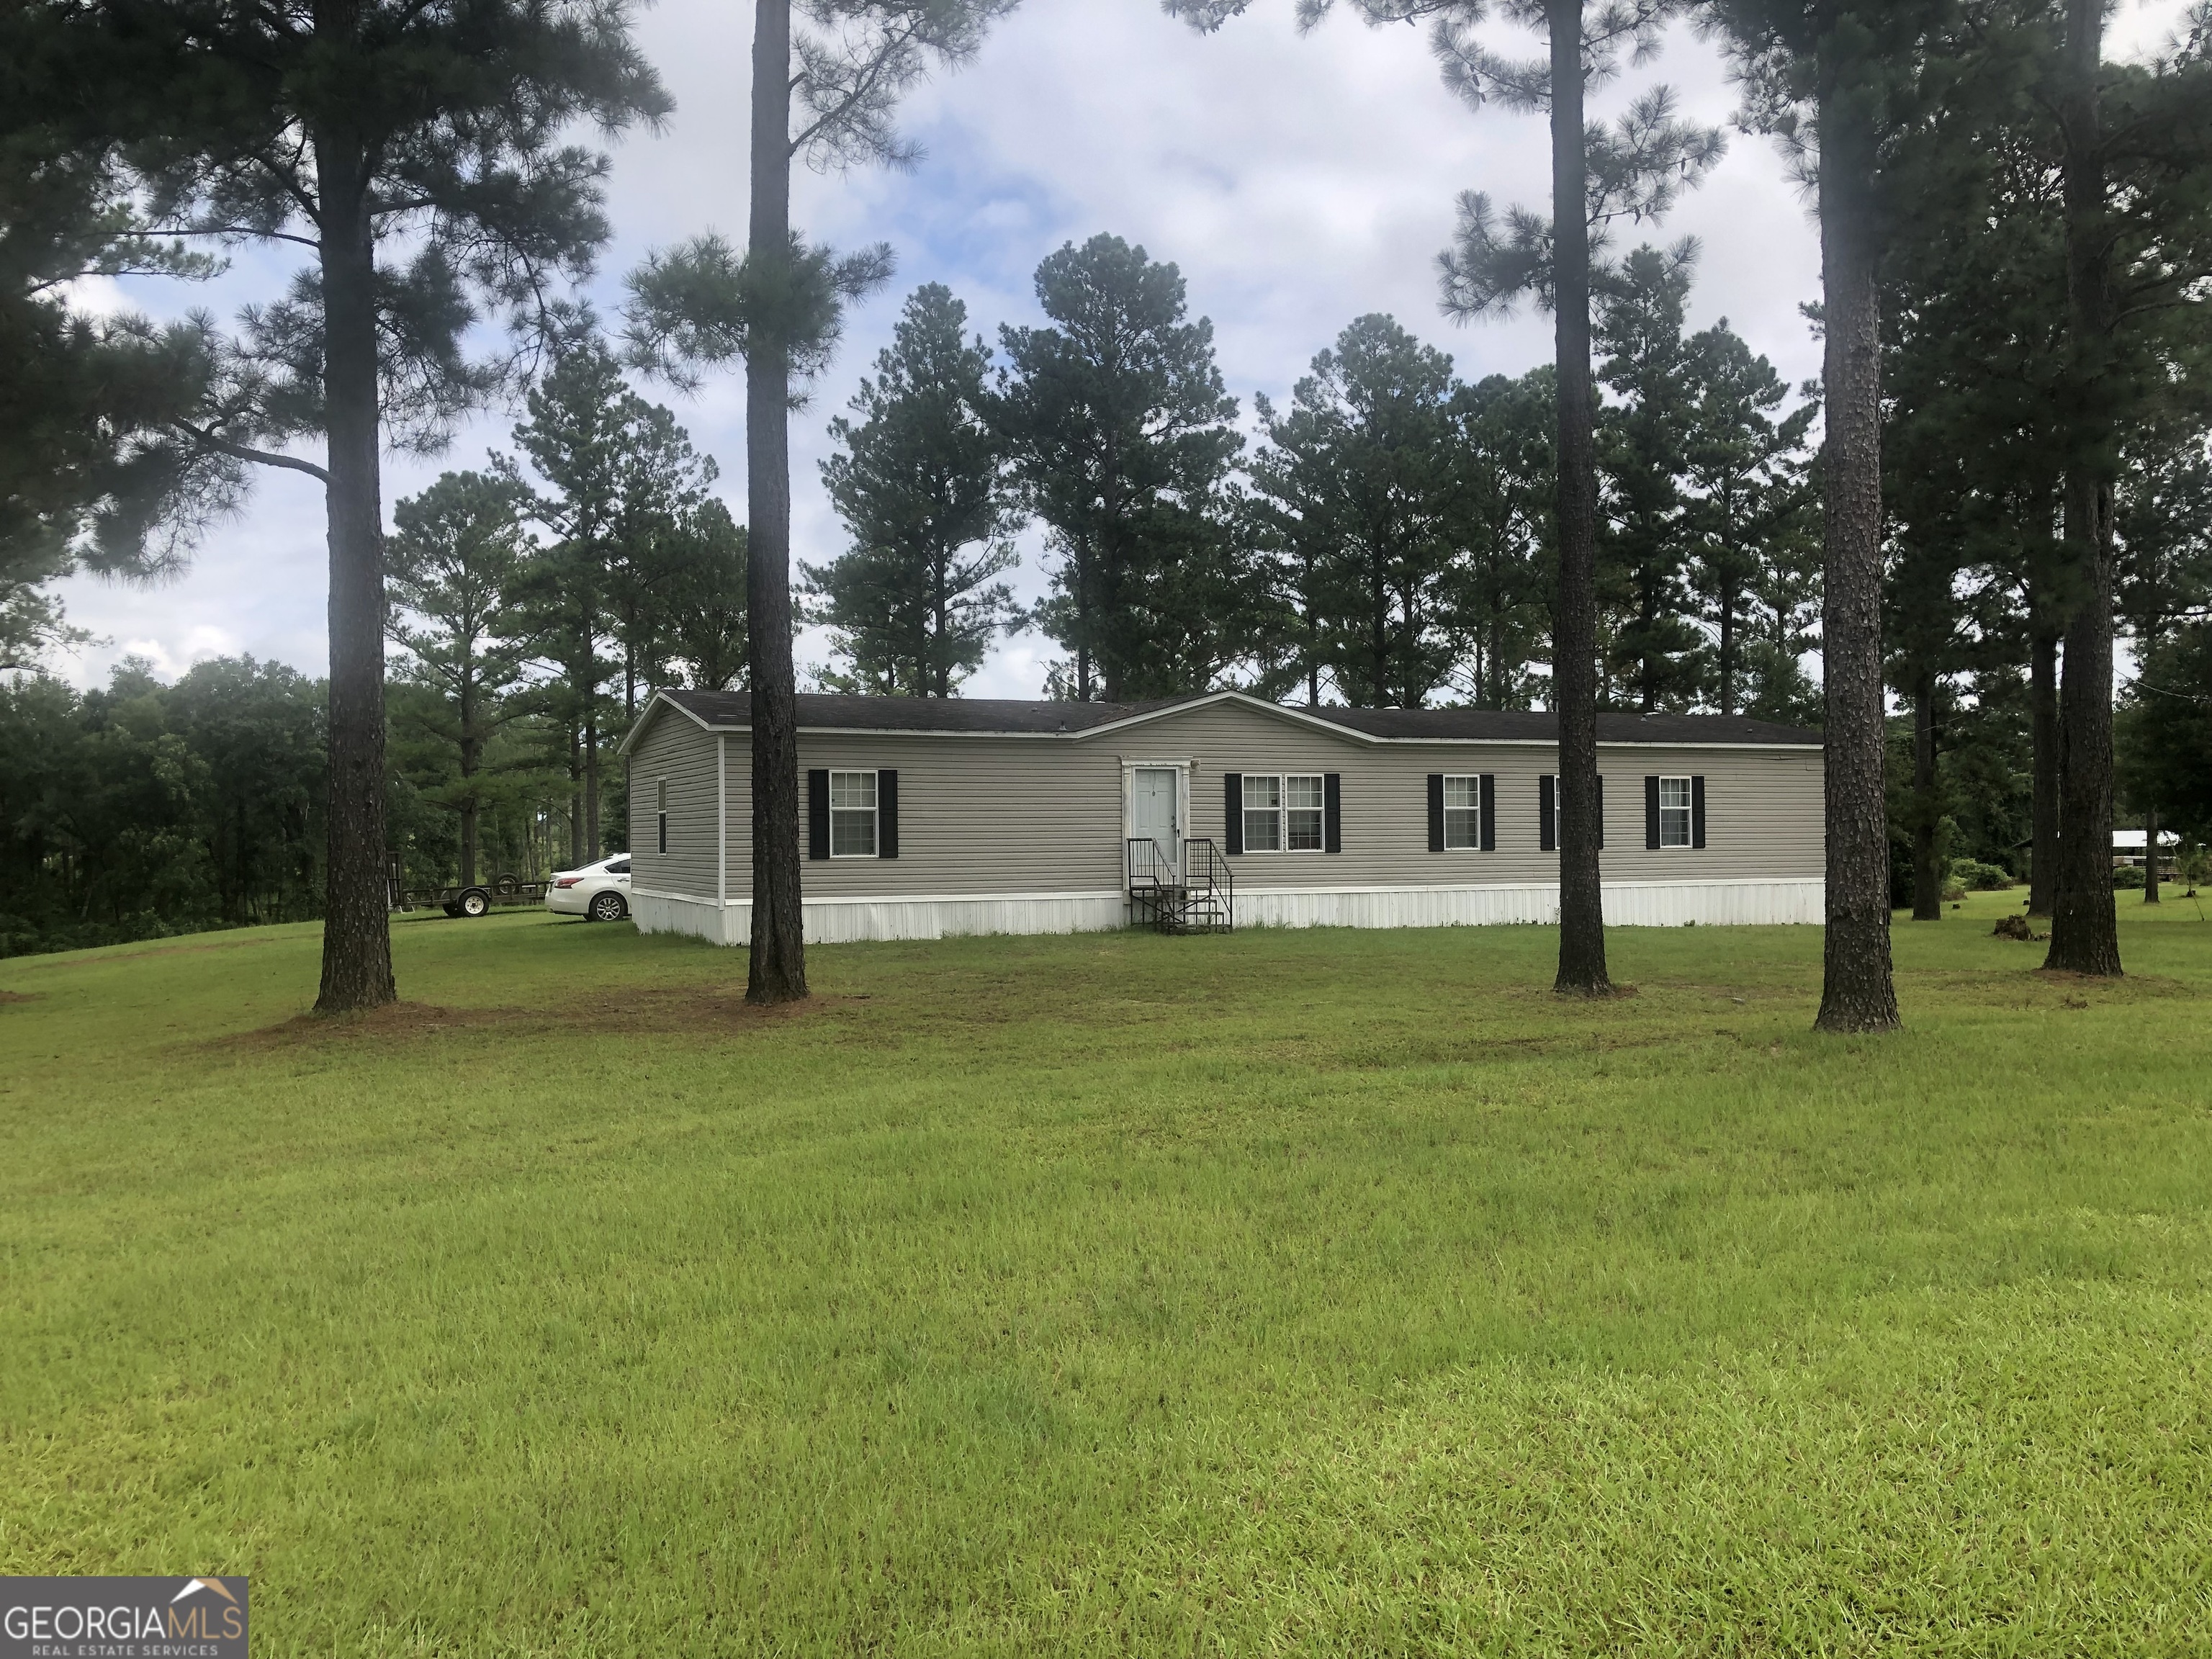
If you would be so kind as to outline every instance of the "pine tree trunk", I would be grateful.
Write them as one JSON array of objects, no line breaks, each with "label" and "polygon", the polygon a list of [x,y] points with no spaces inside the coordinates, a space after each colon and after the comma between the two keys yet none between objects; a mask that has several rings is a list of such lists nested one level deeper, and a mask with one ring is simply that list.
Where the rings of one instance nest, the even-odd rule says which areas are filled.
[{"label": "pine tree trunk", "polygon": [[1881,547],[1879,323],[1871,198],[1875,161],[1875,134],[1841,78],[1832,37],[1822,41],[1820,74],[1820,217],[1826,327],[1825,374],[1824,635],[1826,906],[1823,993],[1815,1029],[1839,1032],[1887,1031],[1900,1024],[1892,976],[1887,817],[1884,798],[1885,729],[1881,641]]},{"label": "pine tree trunk", "polygon": [[595,711],[587,693],[582,747],[586,862],[595,861],[605,855],[600,818],[602,806],[599,747]]},{"label": "pine tree trunk", "polygon": [[[746,1000],[774,1005],[808,995],[804,950],[794,668],[790,587],[789,360],[787,343],[770,330],[755,332],[747,360],[748,578],[753,824],[750,958]],[[757,0],[753,52],[749,257],[759,269],[778,268],[789,259],[791,0]]]},{"label": "pine tree trunk", "polygon": [[1606,955],[1597,816],[1596,657],[1595,397],[1590,361],[1586,141],[1583,118],[1582,0],[1547,0],[1552,69],[1553,207],[1555,232],[1555,352],[1558,374],[1557,520],[1559,564],[1551,697],[1557,713],[1559,741],[1558,835],[1560,861],[1560,943],[1556,990],[1596,995],[1611,992]]},{"label": "pine tree trunk", "polygon": [[459,812],[460,852],[460,883],[465,886],[475,884],[478,854],[479,809],[474,784],[480,769],[482,739],[477,733],[475,688],[471,678],[465,678],[459,690],[459,772],[462,792]]},{"label": "pine tree trunk", "polygon": [[1937,856],[1936,751],[1933,676],[1923,673],[1917,678],[1914,690],[1914,801],[1913,830],[1914,878],[1912,919],[1916,921],[1941,921],[1942,877]]},{"label": "pine tree trunk", "polygon": [[2063,763],[2063,733],[2058,708],[2058,635],[2045,624],[2042,599],[2032,592],[2030,601],[2033,628],[2030,683],[2033,755],[2031,856],[2028,915],[2047,918],[2051,913],[2058,864],[2058,814]]},{"label": "pine tree trunk", "polygon": [[1721,597],[1718,631],[1719,697],[1721,714],[1732,717],[1735,713],[1735,616],[1737,603],[1733,588],[1723,587]]},{"label": "pine tree trunk", "polygon": [[319,136],[314,148],[323,197],[319,251],[324,307],[328,537],[329,756],[326,888],[321,981],[315,1010],[326,1013],[370,1008],[397,1000],[389,935],[385,770],[383,548],[381,539],[379,389],[374,231],[368,210],[368,164],[358,146]]},{"label": "pine tree trunk", "polygon": [[2104,18],[2103,0],[2067,0],[2067,82],[2062,110],[2069,332],[2087,384],[2075,388],[2077,453],[2065,482],[2065,554],[2070,574],[2060,709],[2065,755],[2051,945],[2045,968],[2100,976],[2121,975],[2111,850],[2113,799],[2113,489],[2105,454],[2106,371],[2100,360],[2109,344],[2112,322],[2105,175],[2097,88]]},{"label": "pine tree trunk", "polygon": [[584,862],[582,775],[580,728],[572,721],[568,729],[569,749],[568,773],[571,781],[568,821],[568,868],[580,868]]},{"label": "pine tree trunk", "polygon": [[2160,890],[2159,816],[2154,808],[2145,812],[2144,819],[2146,840],[2144,902],[2149,904],[2161,903]]},{"label": "pine tree trunk", "polygon": [[2100,976],[2117,976],[2123,973],[2118,943],[2111,834],[2114,802],[2112,708],[2113,656],[2111,490],[2085,468],[2068,483],[2068,541],[2080,560],[2079,599],[2066,629],[2060,704],[2064,761],[2060,794],[2060,829],[2046,969]]}]

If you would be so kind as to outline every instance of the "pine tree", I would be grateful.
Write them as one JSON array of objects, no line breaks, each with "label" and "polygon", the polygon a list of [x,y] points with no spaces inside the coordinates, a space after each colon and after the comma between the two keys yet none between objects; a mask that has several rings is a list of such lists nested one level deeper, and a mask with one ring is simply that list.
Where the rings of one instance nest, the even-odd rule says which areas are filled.
[{"label": "pine tree", "polygon": [[720,500],[708,496],[681,514],[665,544],[665,554],[672,575],[660,594],[665,629],[661,641],[665,662],[682,672],[684,684],[696,690],[726,690],[744,678],[749,653],[746,602],[748,585],[746,533]]},{"label": "pine tree", "polygon": [[1304,574],[1297,608],[1316,625],[1315,656],[1352,707],[1420,708],[1446,683],[1460,653],[1455,507],[1458,489],[1451,406],[1455,389],[1449,357],[1420,343],[1390,317],[1370,314],[1349,325],[1294,387],[1291,407],[1279,416],[1261,399],[1259,413],[1269,442],[1250,468],[1255,489],[1272,505]]},{"label": "pine tree", "polygon": [[990,23],[1011,10],[1016,0],[804,0],[799,10],[813,31],[793,33],[792,0],[755,0],[751,68],[749,230],[744,258],[712,233],[649,262],[632,278],[634,333],[641,357],[684,379],[702,364],[743,357],[746,367],[748,642],[754,833],[748,1001],[768,1005],[806,996],[801,892],[790,538],[789,416],[795,392],[826,367],[840,334],[843,306],[889,280],[892,261],[886,244],[842,259],[803,241],[790,221],[790,168],[800,157],[827,171],[874,162],[911,167],[921,153],[895,131],[896,100],[924,76],[932,63],[953,67],[975,54]]},{"label": "pine tree", "polygon": [[1498,374],[1456,389],[1452,397],[1452,530],[1457,543],[1455,607],[1464,651],[1464,689],[1474,707],[1494,709],[1527,708],[1541,688],[1528,665],[1548,654],[1549,572],[1553,561],[1556,374],[1547,365],[1516,379]]},{"label": "pine tree", "polygon": [[1068,691],[1079,701],[1170,695],[1193,688],[1153,647],[1157,630],[1177,626],[1176,608],[1190,596],[1176,581],[1181,560],[1210,535],[1230,465],[1243,443],[1214,357],[1211,322],[1189,320],[1181,272],[1108,234],[1078,246],[1068,243],[1038,266],[1036,295],[1053,326],[1000,330],[1009,367],[1001,372],[993,413],[1027,506],[1045,523],[1060,560],[1054,594],[1038,620],[1070,655]]},{"label": "pine tree", "polygon": [[[543,319],[550,284],[584,271],[608,230],[599,209],[604,158],[565,141],[577,122],[610,131],[665,113],[668,100],[629,42],[628,10],[599,0],[356,0],[343,5],[280,10],[234,0],[86,0],[66,15],[101,75],[85,92],[146,182],[154,222],[183,235],[312,251],[283,298],[246,312],[188,429],[198,446],[233,459],[301,471],[325,484],[329,531],[331,790],[321,1012],[365,1008],[395,998],[386,909],[381,443],[434,447],[459,411],[498,389],[501,366],[470,360],[465,337],[487,307],[532,324]],[[320,463],[270,447],[301,437],[321,442]]]},{"label": "pine tree", "polygon": [[1815,1028],[1838,1032],[1887,1031],[1899,1025],[1891,960],[1888,829],[1883,787],[1886,738],[1881,638],[1882,532],[1879,265],[1882,143],[1906,122],[1944,0],[1716,0],[1711,15],[1730,34],[1747,98],[1742,124],[1776,137],[1818,191],[1823,270],[1824,398],[1822,622],[1826,874],[1823,994]]},{"label": "pine tree", "polygon": [[818,602],[807,617],[831,629],[838,653],[853,664],[849,675],[823,677],[838,689],[946,698],[981,665],[992,638],[1024,620],[1006,583],[994,580],[1018,562],[1008,538],[1018,522],[1008,503],[999,441],[988,420],[989,347],[965,335],[967,308],[945,287],[931,283],[909,296],[889,346],[850,404],[858,422],[841,417],[830,427],[842,453],[821,464],[824,486],[853,542],[850,550],[829,566],[800,567]]},{"label": "pine tree", "polygon": [[511,481],[472,472],[447,473],[420,495],[395,504],[395,532],[386,543],[386,584],[392,608],[386,635],[405,654],[394,676],[431,694],[410,708],[416,729],[454,756],[456,782],[433,798],[456,815],[459,833],[459,876],[464,886],[477,880],[480,816],[488,799],[483,776],[485,749],[514,711],[507,698],[520,685],[528,655],[510,600],[526,538],[520,519],[521,495]]},{"label": "pine tree", "polygon": [[1804,568],[1806,552],[1816,544],[1813,516],[1814,501],[1803,449],[1818,405],[1808,401],[1777,419],[1790,389],[1765,357],[1755,355],[1724,319],[1689,340],[1687,354],[1695,399],[1683,453],[1690,557],[1688,576],[1698,619],[1711,634],[1701,678],[1715,707],[1725,716],[1739,713],[1747,678],[1747,651],[1762,593],[1775,592]]},{"label": "pine tree", "polygon": [[1598,378],[1619,399],[1600,411],[1597,433],[1601,513],[1599,548],[1601,591],[1617,618],[1610,651],[1616,672],[1632,688],[1634,707],[1641,713],[1687,706],[1698,690],[1701,637],[1692,621],[1686,583],[1690,538],[1684,483],[1698,394],[1695,357],[1683,332],[1684,311],[1697,252],[1694,242],[1663,252],[1648,246],[1634,250],[1607,282],[1597,314]]},{"label": "pine tree", "polygon": [[[570,855],[577,864],[601,855],[602,751],[611,719],[634,719],[636,687],[657,663],[665,605],[657,590],[676,578],[669,551],[689,546],[675,535],[682,515],[696,509],[714,475],[711,463],[699,459],[669,411],[632,392],[612,351],[587,331],[564,342],[547,374],[526,399],[528,418],[514,430],[515,442],[545,488],[522,491],[527,514],[552,534],[522,562],[516,585],[538,656],[554,665],[556,678],[539,692],[542,707],[557,719],[568,738],[574,801]],[[623,702],[611,707],[604,689],[619,676]]]},{"label": "pine tree", "polygon": [[52,584],[81,568],[138,579],[174,569],[205,526],[235,502],[239,463],[197,446],[175,424],[192,410],[208,368],[198,330],[188,323],[157,329],[131,313],[94,314],[75,300],[84,278],[137,275],[204,276],[213,264],[168,241],[149,238],[112,135],[83,108],[88,46],[53,8],[19,3],[0,8],[0,672],[38,668],[52,649],[87,637],[68,625]]}]

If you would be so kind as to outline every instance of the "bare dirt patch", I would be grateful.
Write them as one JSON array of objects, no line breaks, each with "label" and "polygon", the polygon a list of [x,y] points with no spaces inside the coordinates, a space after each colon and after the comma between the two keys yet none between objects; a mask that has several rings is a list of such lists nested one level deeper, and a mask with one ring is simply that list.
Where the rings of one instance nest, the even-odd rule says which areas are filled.
[{"label": "bare dirt patch", "polygon": [[0,990],[0,1004],[25,1003],[42,999],[40,994],[26,994],[3,990]]}]

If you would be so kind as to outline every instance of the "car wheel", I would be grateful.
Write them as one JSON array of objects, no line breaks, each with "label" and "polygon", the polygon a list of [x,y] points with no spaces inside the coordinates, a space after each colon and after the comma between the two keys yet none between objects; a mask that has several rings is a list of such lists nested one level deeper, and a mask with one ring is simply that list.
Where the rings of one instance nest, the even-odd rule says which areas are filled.
[{"label": "car wheel", "polygon": [[469,918],[480,917],[487,914],[490,906],[489,896],[481,888],[471,888],[459,895],[459,914]]},{"label": "car wheel", "polygon": [[612,922],[623,920],[628,913],[626,902],[622,895],[613,890],[604,890],[592,896],[586,913],[591,920]]}]

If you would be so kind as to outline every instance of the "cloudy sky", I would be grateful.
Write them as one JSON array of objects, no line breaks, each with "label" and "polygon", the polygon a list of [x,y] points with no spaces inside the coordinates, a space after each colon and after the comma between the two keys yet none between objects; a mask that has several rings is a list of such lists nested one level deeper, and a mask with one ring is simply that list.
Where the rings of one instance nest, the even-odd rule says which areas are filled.
[{"label": "cloudy sky", "polygon": [[[793,213],[810,237],[842,246],[888,240],[900,259],[891,289],[853,315],[840,359],[794,423],[794,541],[799,557],[823,561],[841,546],[816,473],[825,430],[887,337],[902,297],[921,282],[943,281],[964,300],[977,329],[1041,320],[1030,282],[1038,260],[1064,243],[1109,230],[1181,266],[1193,311],[1213,319],[1223,373],[1249,414],[1254,392],[1282,399],[1312,356],[1357,315],[1382,310],[1453,356],[1462,375],[1520,372],[1549,356],[1548,321],[1537,315],[1461,327],[1438,315],[1433,258],[1449,240],[1457,191],[1541,205],[1547,193],[1546,133],[1540,118],[1463,107],[1442,89],[1420,30],[1366,28],[1344,11],[1301,37],[1288,0],[1255,0],[1252,13],[1206,38],[1162,15],[1155,0],[1028,0],[964,70],[922,88],[906,105],[903,125],[927,152],[914,172],[798,176]],[[312,479],[262,471],[245,514],[210,534],[187,574],[154,589],[76,579],[64,591],[72,619],[100,641],[57,665],[80,684],[99,682],[124,654],[148,657],[166,677],[210,656],[248,653],[319,673],[325,666],[322,502]],[[750,8],[730,0],[665,0],[641,17],[639,35],[677,102],[665,131],[631,136],[617,149],[609,195],[615,234],[592,293],[607,314],[619,308],[622,276],[649,250],[714,228],[741,240],[745,217],[744,137]],[[1693,328],[1724,317],[1794,381],[1816,372],[1819,356],[1797,307],[1818,293],[1817,239],[1806,204],[1768,145],[1735,135],[1725,161],[1656,234],[1698,237],[1705,253],[1691,304]],[[1724,125],[1735,104],[1718,49],[1680,31],[1657,62],[1605,89],[1593,112],[1607,115],[1658,81],[1674,86],[1689,116]],[[734,373],[689,398],[656,390],[724,471],[720,486],[743,517],[742,390]],[[243,252],[219,283],[189,292],[140,284],[121,298],[157,313],[208,305],[221,312],[280,289],[283,261]],[[506,444],[514,414],[493,410],[463,429],[443,457],[387,464],[387,501]],[[1006,641],[968,689],[972,695],[1036,696],[1053,647],[1033,634]],[[2162,37],[2179,5],[2124,2],[2114,44],[2123,49]],[[1020,575],[1025,592],[1042,593],[1045,574],[1032,540]],[[802,666],[827,654],[812,635],[799,643]],[[1497,44],[1526,53],[1536,42],[1507,30]]]}]

